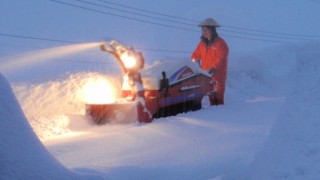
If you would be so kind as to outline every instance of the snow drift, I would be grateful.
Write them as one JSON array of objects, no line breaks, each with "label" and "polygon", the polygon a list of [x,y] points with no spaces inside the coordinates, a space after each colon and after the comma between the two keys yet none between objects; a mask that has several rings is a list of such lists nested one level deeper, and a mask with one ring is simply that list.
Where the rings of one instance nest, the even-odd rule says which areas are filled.
[{"label": "snow drift", "polygon": [[0,133],[0,171],[1,179],[48,179],[46,178],[55,179],[70,179],[74,178],[79,179],[94,178],[94,176],[85,176],[81,174],[73,172],[67,169],[62,165],[50,154],[39,140],[33,131],[25,117],[17,101],[7,80],[0,73],[0,116],[1,120]]},{"label": "snow drift", "polygon": [[[277,52],[287,53],[287,56],[282,56],[277,60],[280,61],[286,58],[287,68],[280,68],[284,70],[288,69],[291,73],[287,74],[287,77],[291,82],[286,95],[286,100],[283,107],[266,143],[251,165],[249,171],[251,179],[302,179],[316,179],[320,177],[320,146],[319,142],[320,136],[320,87],[320,62],[319,60],[320,54],[319,50],[320,44],[314,43],[304,45],[294,46],[288,49],[279,49]],[[289,65],[294,63],[294,67]]]}]

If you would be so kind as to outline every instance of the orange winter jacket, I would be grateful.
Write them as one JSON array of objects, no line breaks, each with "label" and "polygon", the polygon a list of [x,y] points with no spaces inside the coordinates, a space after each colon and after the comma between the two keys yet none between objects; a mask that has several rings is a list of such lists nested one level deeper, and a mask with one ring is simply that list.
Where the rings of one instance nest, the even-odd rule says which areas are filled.
[{"label": "orange winter jacket", "polygon": [[227,72],[227,65],[229,49],[226,43],[222,38],[218,36],[214,41],[208,44],[205,40],[201,40],[190,58],[198,61],[199,59],[201,62],[201,68],[204,70],[210,70],[208,69],[213,68],[216,70],[215,79],[219,81],[224,81],[221,83],[225,83]]},{"label": "orange winter jacket", "polygon": [[221,37],[217,37],[214,42],[213,42],[207,46],[207,43],[203,40],[201,40],[191,57],[191,59],[200,60],[202,64],[201,67],[204,70],[208,70],[211,68],[220,69],[220,66],[225,66],[227,63],[227,59],[229,51],[229,49],[226,43]]}]

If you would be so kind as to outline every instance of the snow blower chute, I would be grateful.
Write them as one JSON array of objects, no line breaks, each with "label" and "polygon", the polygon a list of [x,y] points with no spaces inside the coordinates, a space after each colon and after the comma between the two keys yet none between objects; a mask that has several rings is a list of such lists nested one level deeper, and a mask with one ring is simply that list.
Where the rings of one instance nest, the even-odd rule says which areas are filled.
[{"label": "snow blower chute", "polygon": [[164,64],[163,69],[158,74],[155,72],[160,70],[161,68],[156,67],[154,71],[152,70],[153,77],[142,77],[141,72],[144,66],[144,58],[142,54],[131,47],[127,47],[115,41],[111,41],[105,43],[100,46],[101,50],[112,54],[119,63],[122,69],[124,78],[126,80],[122,88],[121,98],[117,99],[117,101],[111,104],[86,104],[86,114],[90,116],[96,124],[104,124],[116,119],[121,119],[125,118],[130,119],[135,119],[141,122],[150,122],[155,118],[164,117],[178,114],[179,113],[201,109],[204,105],[207,106],[209,102],[208,92],[212,92],[212,87],[211,78],[208,73],[203,71],[195,64],[189,61],[184,64],[180,65],[175,68]]}]

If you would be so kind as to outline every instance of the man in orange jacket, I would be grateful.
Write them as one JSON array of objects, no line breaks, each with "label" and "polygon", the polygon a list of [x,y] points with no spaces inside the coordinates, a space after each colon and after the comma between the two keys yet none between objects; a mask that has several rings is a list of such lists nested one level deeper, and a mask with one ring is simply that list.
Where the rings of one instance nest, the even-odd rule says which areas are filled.
[{"label": "man in orange jacket", "polygon": [[211,105],[224,105],[224,95],[226,83],[227,73],[227,65],[229,49],[225,41],[217,35],[216,28],[221,26],[215,21],[211,18],[203,20],[199,25],[202,29],[202,33],[201,40],[191,56],[192,61],[201,63],[201,68],[209,73],[212,77],[213,87],[213,91],[209,93],[210,101]]}]

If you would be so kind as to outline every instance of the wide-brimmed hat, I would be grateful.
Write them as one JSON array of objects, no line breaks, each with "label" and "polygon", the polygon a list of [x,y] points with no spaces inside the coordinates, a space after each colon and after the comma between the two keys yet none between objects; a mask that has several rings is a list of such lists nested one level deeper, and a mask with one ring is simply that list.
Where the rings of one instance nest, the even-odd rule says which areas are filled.
[{"label": "wide-brimmed hat", "polygon": [[211,18],[208,18],[206,19],[199,24],[198,26],[201,27],[206,26],[221,27],[215,20]]}]

